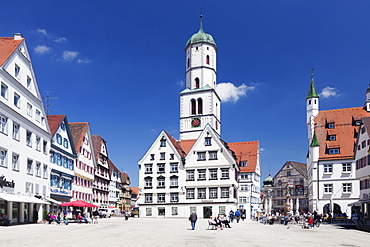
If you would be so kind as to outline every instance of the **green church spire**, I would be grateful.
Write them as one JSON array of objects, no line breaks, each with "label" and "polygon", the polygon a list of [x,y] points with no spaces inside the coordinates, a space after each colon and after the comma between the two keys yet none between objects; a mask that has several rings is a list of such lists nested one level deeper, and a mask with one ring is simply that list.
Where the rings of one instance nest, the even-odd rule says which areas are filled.
[{"label": "green church spire", "polygon": [[314,84],[314,77],[313,70],[315,69],[312,69],[311,79],[310,88],[308,95],[306,99],[311,98],[319,98],[319,96],[316,91]]},{"label": "green church spire", "polygon": [[313,147],[320,146],[320,145],[317,139],[316,133],[314,131],[314,133],[310,147]]},{"label": "green church spire", "polygon": [[192,35],[192,36],[187,42],[185,47],[187,48],[190,44],[205,42],[215,46],[216,48],[216,44],[212,36],[212,35],[209,34],[204,32],[202,22],[202,15],[200,15],[200,27],[198,32]]}]

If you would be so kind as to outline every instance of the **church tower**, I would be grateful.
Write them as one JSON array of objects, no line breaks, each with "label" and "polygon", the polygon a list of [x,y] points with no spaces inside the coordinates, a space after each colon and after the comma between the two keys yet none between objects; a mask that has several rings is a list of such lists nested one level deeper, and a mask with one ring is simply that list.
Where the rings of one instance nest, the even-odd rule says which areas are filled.
[{"label": "church tower", "polygon": [[310,89],[307,97],[306,98],[306,118],[308,130],[308,136],[309,146],[312,143],[314,134],[314,118],[318,115],[319,111],[319,96],[316,91],[314,83],[314,75],[312,70],[311,78]]},{"label": "church tower", "polygon": [[214,130],[220,137],[220,108],[221,100],[216,91],[216,76],[217,72],[216,67],[216,58],[217,46],[212,36],[203,31],[202,22],[202,16],[200,16],[200,27],[198,32],[196,33],[187,41],[185,49],[186,55],[186,89],[180,93],[180,140],[197,139],[199,135],[208,123]]}]

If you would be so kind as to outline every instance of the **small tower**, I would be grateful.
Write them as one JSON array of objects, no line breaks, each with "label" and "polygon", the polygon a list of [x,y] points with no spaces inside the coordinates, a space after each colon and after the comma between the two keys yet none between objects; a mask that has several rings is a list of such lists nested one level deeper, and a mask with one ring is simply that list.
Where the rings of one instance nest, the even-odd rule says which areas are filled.
[{"label": "small tower", "polygon": [[192,35],[190,39],[187,42],[185,47],[186,57],[186,89],[180,93],[180,140],[193,139],[197,139],[199,135],[208,123],[216,132],[220,137],[220,108],[221,100],[216,91],[216,58],[217,46],[212,36],[204,32],[202,22],[202,16],[200,16],[200,27],[198,32]]},{"label": "small tower", "polygon": [[308,130],[308,137],[309,145],[311,145],[314,132],[314,118],[318,115],[319,111],[319,96],[316,91],[314,83],[314,79],[313,68],[312,70],[310,88],[308,95],[306,98],[306,118]]}]

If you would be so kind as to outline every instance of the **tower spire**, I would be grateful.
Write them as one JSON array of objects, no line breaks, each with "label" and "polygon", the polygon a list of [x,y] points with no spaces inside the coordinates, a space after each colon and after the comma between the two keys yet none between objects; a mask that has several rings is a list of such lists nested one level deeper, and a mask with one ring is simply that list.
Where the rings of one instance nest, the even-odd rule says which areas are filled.
[{"label": "tower spire", "polygon": [[200,15],[200,25],[199,32],[204,32],[202,25],[202,12]]},{"label": "tower spire", "polygon": [[311,78],[310,89],[308,94],[307,99],[310,98],[319,98],[319,95],[318,95],[314,85],[314,72],[313,74],[314,69],[312,67]]}]

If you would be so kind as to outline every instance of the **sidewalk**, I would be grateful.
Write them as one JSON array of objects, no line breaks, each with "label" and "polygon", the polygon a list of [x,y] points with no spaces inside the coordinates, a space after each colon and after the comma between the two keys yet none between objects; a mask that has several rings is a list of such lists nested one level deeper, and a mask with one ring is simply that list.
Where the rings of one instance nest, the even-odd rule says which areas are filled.
[{"label": "sidewalk", "polygon": [[71,224],[67,226],[63,226],[44,224],[22,225],[6,227],[0,227],[1,245],[9,247],[14,246],[90,246],[122,246],[127,247],[136,246],[174,246],[178,247],[185,246],[208,246],[212,247],[225,246],[237,247],[242,246],[272,246],[276,247],[289,245],[310,246],[369,246],[370,240],[370,234],[362,231],[353,230],[334,225],[323,224],[319,228],[311,229],[303,229],[298,225],[289,225],[289,227],[282,225],[264,225],[256,221],[246,220],[239,223],[234,222],[231,229],[227,228],[223,230],[208,230],[208,222],[205,218],[198,220],[194,231],[190,230],[190,222],[186,219],[175,219],[131,218],[126,222],[121,216],[99,220],[99,224]]}]

